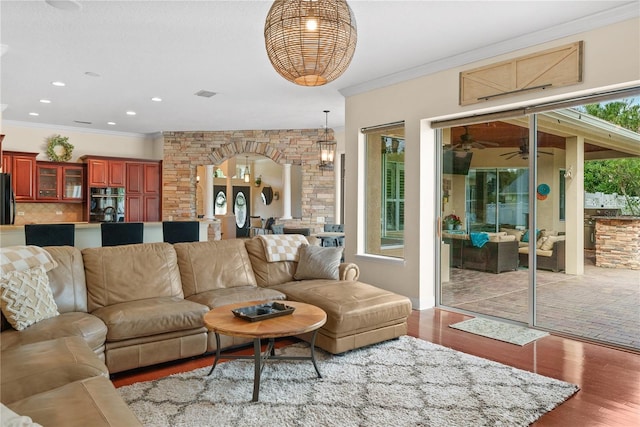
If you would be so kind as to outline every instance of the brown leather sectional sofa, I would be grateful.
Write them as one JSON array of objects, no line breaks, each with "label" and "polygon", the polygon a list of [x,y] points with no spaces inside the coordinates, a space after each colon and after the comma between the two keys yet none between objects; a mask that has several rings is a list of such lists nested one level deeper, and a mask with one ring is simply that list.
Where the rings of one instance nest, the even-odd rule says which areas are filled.
[{"label": "brown leather sectional sofa", "polygon": [[[14,330],[4,322],[0,342],[2,403],[20,415],[25,415],[46,426],[126,426],[139,424],[109,380],[108,374],[204,354],[216,350],[215,338],[203,325],[203,315],[212,307],[236,302],[286,299],[314,304],[327,311],[328,320],[319,332],[316,345],[332,353],[339,353],[406,334],[411,305],[407,298],[357,281],[359,271],[355,264],[340,264],[340,280],[293,280],[297,265],[295,261],[268,262],[261,242],[256,238],[249,240],[232,240],[172,244],[156,243],[85,249],[81,252],[73,247],[47,247],[59,266],[47,273],[60,315],[39,322],[21,331]],[[222,336],[221,344],[224,348],[247,342],[243,339]]]}]

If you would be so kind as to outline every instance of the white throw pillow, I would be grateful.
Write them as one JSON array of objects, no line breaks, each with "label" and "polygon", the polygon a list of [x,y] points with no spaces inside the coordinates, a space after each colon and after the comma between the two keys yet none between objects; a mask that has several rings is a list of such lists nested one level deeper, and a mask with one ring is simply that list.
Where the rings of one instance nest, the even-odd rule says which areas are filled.
[{"label": "white throw pillow", "polygon": [[27,416],[21,416],[13,411],[9,408],[3,404],[1,404],[0,409],[0,418],[2,427],[43,427],[40,424],[33,422],[31,418]]},{"label": "white throw pillow", "polygon": [[294,279],[298,280],[315,279],[330,279],[337,280],[339,277],[339,268],[343,251],[343,247],[325,247],[304,245],[299,247],[299,259]]},{"label": "white throw pillow", "polygon": [[22,330],[39,321],[59,315],[56,302],[53,297],[45,267],[41,266],[21,271],[12,271],[4,275],[0,281],[0,307],[8,322],[17,330]]}]

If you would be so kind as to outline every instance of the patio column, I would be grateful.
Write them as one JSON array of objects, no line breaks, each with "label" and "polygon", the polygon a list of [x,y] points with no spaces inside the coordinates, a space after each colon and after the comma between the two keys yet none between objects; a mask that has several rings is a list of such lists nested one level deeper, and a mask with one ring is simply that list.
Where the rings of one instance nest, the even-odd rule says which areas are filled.
[{"label": "patio column", "polygon": [[580,135],[566,138],[566,145],[565,168],[567,172],[565,177],[566,215],[565,228],[566,234],[565,251],[566,249],[565,271],[567,274],[578,275],[584,275],[584,137]]}]

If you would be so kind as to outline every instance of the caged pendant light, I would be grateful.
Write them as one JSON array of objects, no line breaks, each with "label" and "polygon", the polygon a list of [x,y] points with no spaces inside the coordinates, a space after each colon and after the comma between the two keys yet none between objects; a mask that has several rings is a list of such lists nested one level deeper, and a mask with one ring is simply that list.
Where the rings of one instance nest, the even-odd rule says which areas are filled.
[{"label": "caged pendant light", "polygon": [[272,5],[266,19],[264,31],[266,49],[269,58],[276,71],[287,80],[302,86],[321,86],[338,78],[348,67],[354,54],[357,41],[357,30],[355,18],[351,9],[345,0],[276,0]]},{"label": "caged pendant light", "polygon": [[248,163],[248,156],[244,156],[246,157],[245,163],[244,176],[244,182],[246,183],[250,182],[250,173]]},{"label": "caged pendant light", "polygon": [[329,139],[328,134],[328,116],[329,110],[324,110],[325,116],[325,126],[324,139],[317,142],[319,147],[320,155],[319,169],[324,170],[334,170],[334,161],[336,146],[337,145],[336,141]]}]

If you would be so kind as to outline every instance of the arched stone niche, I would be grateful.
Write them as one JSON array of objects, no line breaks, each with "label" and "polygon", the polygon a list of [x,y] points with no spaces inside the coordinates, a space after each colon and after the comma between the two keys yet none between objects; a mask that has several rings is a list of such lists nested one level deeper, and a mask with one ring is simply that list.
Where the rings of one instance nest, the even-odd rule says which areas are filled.
[{"label": "arched stone niche", "polygon": [[335,212],[335,176],[333,171],[323,171],[318,168],[319,156],[317,141],[325,137],[323,129],[310,129],[306,130],[251,130],[247,131],[163,132],[163,191],[162,218],[166,220],[171,217],[175,220],[196,218],[196,169],[197,165],[219,164],[231,158],[248,154],[260,154],[279,164],[292,164],[301,166],[302,174],[302,218],[287,221],[288,224],[318,228],[317,217],[325,217],[325,222],[331,222]]}]

